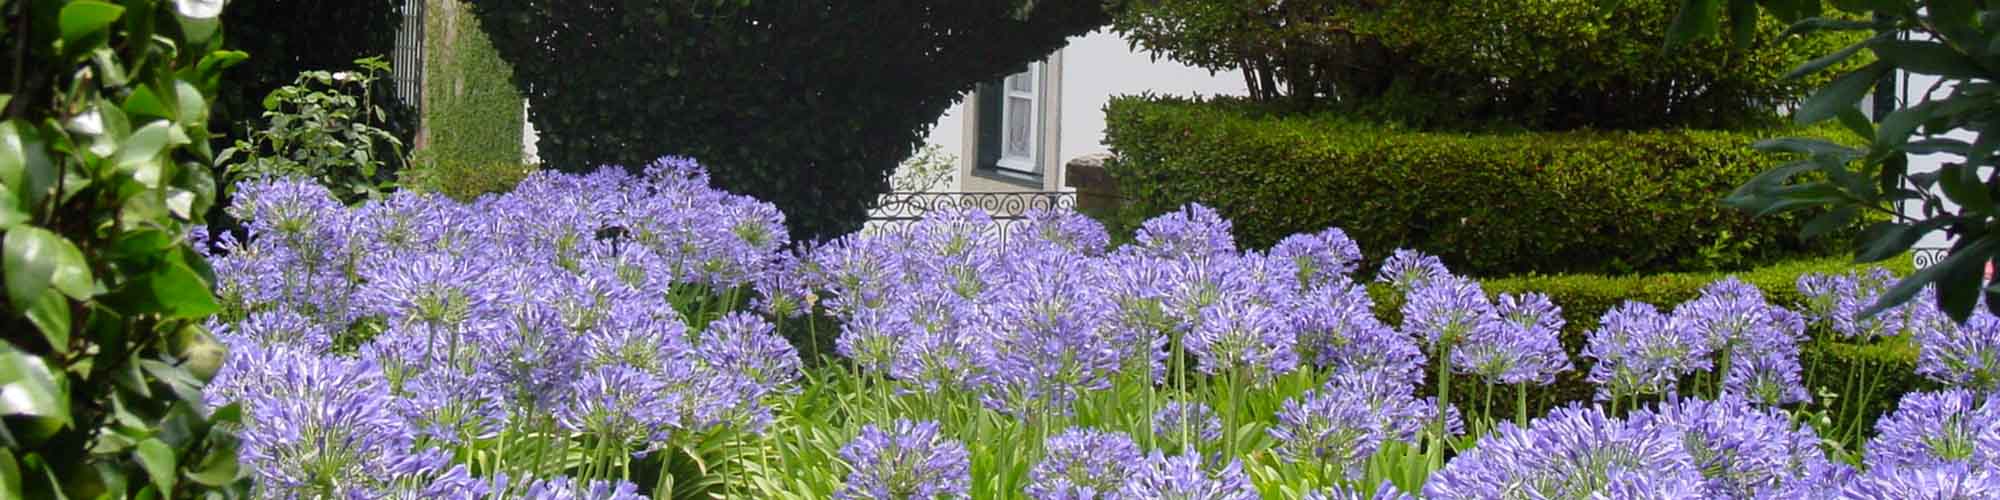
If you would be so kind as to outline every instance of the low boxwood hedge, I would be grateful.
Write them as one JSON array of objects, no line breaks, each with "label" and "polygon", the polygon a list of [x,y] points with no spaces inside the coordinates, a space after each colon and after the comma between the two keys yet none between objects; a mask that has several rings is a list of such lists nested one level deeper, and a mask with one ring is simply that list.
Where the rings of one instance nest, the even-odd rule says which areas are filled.
[{"label": "low boxwood hedge", "polygon": [[[1698,296],[1702,287],[1731,275],[1762,290],[1770,302],[1801,311],[1804,298],[1796,286],[1797,278],[1808,273],[1843,273],[1868,267],[1856,265],[1841,257],[1791,260],[1742,272],[1705,272],[1615,276],[1575,274],[1521,276],[1480,280],[1488,294],[1538,292],[1546,294],[1561,308],[1566,324],[1562,334],[1564,348],[1579,365],[1558,377],[1558,382],[1530,393],[1540,408],[1576,401],[1590,402],[1596,387],[1583,381],[1590,365],[1576,354],[1582,351],[1589,331],[1596,328],[1603,313],[1628,300],[1647,302],[1666,310]],[[1901,396],[1910,391],[1937,387],[1935,383],[1915,374],[1916,346],[1901,338],[1860,345],[1838,340],[1838,335],[1816,327],[1809,333],[1816,339],[1802,346],[1802,362],[1810,373],[1804,375],[1816,395],[1821,387],[1839,393],[1850,372],[1866,366],[1871,373],[1881,373],[1880,385],[1866,403],[1867,422],[1896,405]],[[1385,284],[1370,284],[1369,291],[1375,300],[1377,315],[1391,324],[1400,324],[1401,297]],[[1912,270],[1908,257],[1899,257],[1881,264],[1902,276]],[[1851,411],[1847,405],[1852,396],[1844,395],[1831,409],[1842,412]],[[1454,390],[1455,395],[1471,398],[1475,392]],[[1507,408],[1498,409],[1503,415],[1511,411]],[[1467,398],[1459,404],[1475,403]]]},{"label": "low boxwood hedge", "polygon": [[1266,247],[1287,235],[1333,226],[1343,228],[1369,255],[1380,256],[1402,246],[1438,255],[1455,270],[1480,277],[1536,271],[1605,273],[1744,269],[1793,257],[1828,254],[1839,238],[1803,241],[1797,235],[1811,213],[1756,219],[1718,202],[1739,184],[1783,160],[1747,147],[1760,138],[1800,133],[1838,139],[1834,129],[1726,131],[1575,132],[1466,134],[1404,131],[1325,114],[1274,113],[1260,106],[1232,100],[1202,101],[1168,97],[1126,96],[1108,104],[1106,142],[1118,156],[1106,165],[1128,202],[1123,220],[1141,220],[1195,201],[1210,205],[1234,222],[1238,241],[1250,248]]}]

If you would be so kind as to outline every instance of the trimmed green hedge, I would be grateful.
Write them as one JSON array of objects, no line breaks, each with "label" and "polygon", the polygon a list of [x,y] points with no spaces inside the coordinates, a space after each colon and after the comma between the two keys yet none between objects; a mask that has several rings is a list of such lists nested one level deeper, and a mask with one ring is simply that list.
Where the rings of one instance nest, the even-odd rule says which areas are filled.
[{"label": "trimmed green hedge", "polygon": [[[1362,244],[1365,255],[1382,256],[1401,246],[1439,255],[1453,269],[1477,276],[1535,272],[1623,273],[1674,270],[1744,269],[1790,257],[1827,254],[1834,237],[1807,243],[1796,236],[1810,212],[1757,220],[1717,202],[1732,189],[1781,160],[1747,148],[1752,142],[1784,131],[1702,131],[1517,133],[1474,135],[1401,131],[1328,115],[1280,116],[1242,102],[1132,96],[1115,98],[1108,106],[1106,141],[1118,156],[1106,166],[1129,201],[1123,220],[1140,220],[1195,201],[1210,205],[1234,222],[1237,238],[1247,248],[1265,247],[1288,235],[1334,226]],[[1804,132],[1834,138],[1833,129],[1815,128]]]},{"label": "trimmed green hedge", "polygon": [[[1798,277],[1811,273],[1842,273],[1867,267],[1855,265],[1840,257],[1788,261],[1747,271],[1730,273],[1717,272],[1616,276],[1578,275],[1526,276],[1480,280],[1488,294],[1538,292],[1547,294],[1562,310],[1566,324],[1562,334],[1563,347],[1579,365],[1559,376],[1556,383],[1531,393],[1539,408],[1575,401],[1590,401],[1596,388],[1583,380],[1590,366],[1579,356],[1589,331],[1596,328],[1603,313],[1628,300],[1651,303],[1664,311],[1698,296],[1702,287],[1731,275],[1762,290],[1770,302],[1801,311],[1804,299],[1795,286]],[[1839,341],[1836,333],[1815,329],[1810,332],[1817,340],[1802,347],[1802,362],[1810,373],[1804,375],[1816,397],[1820,387],[1839,393],[1848,373],[1864,366],[1882,374],[1881,385],[1867,403],[1867,422],[1893,408],[1905,392],[1936,387],[1935,383],[1915,374],[1916,347],[1903,339],[1893,339],[1863,346]],[[1377,315],[1393,325],[1400,324],[1401,297],[1383,283],[1369,286],[1370,295],[1375,299]],[[1900,276],[1912,271],[1908,256],[1883,263]],[[1459,404],[1472,404],[1473,391],[1452,391],[1466,398]],[[1836,399],[1836,411],[1849,411],[1847,398]],[[1498,408],[1503,415],[1512,413],[1510,408]]]}]

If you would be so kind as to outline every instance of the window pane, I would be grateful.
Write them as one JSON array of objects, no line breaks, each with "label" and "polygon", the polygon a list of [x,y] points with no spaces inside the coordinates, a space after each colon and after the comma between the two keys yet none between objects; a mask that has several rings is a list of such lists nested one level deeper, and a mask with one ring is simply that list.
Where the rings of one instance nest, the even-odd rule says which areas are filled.
[{"label": "window pane", "polygon": [[1010,91],[1027,93],[1034,91],[1031,72],[1024,71],[1007,77],[1007,86]]},{"label": "window pane", "polygon": [[1006,99],[1005,112],[1006,127],[1004,136],[1003,156],[1028,159],[1032,157],[1031,139],[1033,116],[1033,100],[1010,97]]}]

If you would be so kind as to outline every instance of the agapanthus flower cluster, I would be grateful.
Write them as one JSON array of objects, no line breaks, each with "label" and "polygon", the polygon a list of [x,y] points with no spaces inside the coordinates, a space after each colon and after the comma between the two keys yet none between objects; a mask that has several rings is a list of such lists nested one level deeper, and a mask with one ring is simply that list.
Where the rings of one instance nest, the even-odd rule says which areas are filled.
[{"label": "agapanthus flower cluster", "polygon": [[1799,345],[1805,336],[1806,323],[1802,316],[1787,309],[1768,303],[1760,290],[1731,276],[1704,287],[1700,296],[1676,307],[1671,314],[1670,324],[1705,343],[1715,369],[1723,371],[1724,391],[1748,397],[1751,401],[1768,405],[1778,405],[1804,402],[1809,396],[1799,380],[1801,368],[1798,358]]},{"label": "agapanthus flower cluster", "polygon": [[1135,467],[1139,466],[1144,457],[1140,448],[1130,437],[1120,433],[1083,429],[1071,429],[1050,438],[1047,442],[1042,460],[1031,469],[1025,493],[1031,498],[1038,500],[1092,500],[1109,499],[1120,490]]},{"label": "agapanthus flower cluster", "polygon": [[1177,443],[1187,447],[1194,447],[1218,441],[1222,438],[1223,424],[1212,408],[1200,402],[1171,401],[1161,406],[1150,419],[1156,436],[1168,442]]},{"label": "agapanthus flower cluster", "polygon": [[1277,414],[1277,424],[1269,430],[1279,455],[1290,461],[1329,466],[1344,473],[1348,479],[1358,479],[1369,459],[1385,441],[1411,442],[1433,417],[1434,409],[1430,403],[1416,399],[1412,387],[1395,378],[1378,373],[1349,373],[1338,376],[1319,391],[1309,391],[1299,398],[1285,401]]},{"label": "agapanthus flower cluster", "polygon": [[1922,334],[1927,330],[1948,326],[1950,322],[1935,306],[1935,288],[1929,288],[1908,302],[1872,315],[1862,314],[1874,305],[1897,279],[1888,269],[1878,267],[1842,275],[1810,274],[1800,277],[1796,285],[1807,301],[1804,305],[1811,320],[1825,322],[1844,337],[1864,341],[1885,337]]},{"label": "agapanthus flower cluster", "polygon": [[1212,255],[1233,253],[1238,249],[1231,233],[1232,224],[1213,209],[1200,204],[1190,204],[1179,210],[1145,221],[1135,235],[1138,247],[1148,254],[1161,257],[1180,259],[1201,259]]},{"label": "agapanthus flower cluster", "polygon": [[1600,401],[1644,395],[1668,394],[1677,391],[1679,378],[1692,372],[1710,370],[1709,343],[1650,304],[1627,301],[1605,314],[1598,328],[1590,332],[1582,355],[1595,361],[1586,380],[1598,386],[1596,397]]},{"label": "agapanthus flower cluster", "polygon": [[1533,384],[1544,385],[1554,382],[1556,374],[1571,369],[1571,363],[1560,342],[1559,335],[1564,323],[1560,309],[1545,295],[1537,293],[1521,294],[1500,294],[1491,319],[1476,328],[1451,350],[1453,368],[1460,373],[1478,376],[1490,384]]},{"label": "agapanthus flower cluster", "polygon": [[1778,489],[1788,483],[1808,478],[1814,472],[1832,466],[1819,447],[1820,439],[1811,427],[1795,423],[1789,415],[1776,410],[1752,405],[1742,398],[1731,395],[1716,400],[1684,399],[1662,403],[1657,407],[1634,412],[1630,419],[1633,425],[1662,435],[1680,436],[1681,445],[1705,479],[1700,496],[1712,498],[1744,498]]},{"label": "agapanthus flower cluster", "polygon": [[1116,499],[1122,500],[1181,499],[1216,500],[1254,500],[1262,498],[1242,469],[1242,461],[1232,458],[1225,464],[1218,465],[1219,460],[1206,460],[1201,453],[1188,449],[1177,455],[1166,455],[1157,450],[1151,453],[1128,480]]},{"label": "agapanthus flower cluster", "polygon": [[[441,449],[496,437],[506,428],[544,421],[591,442],[618,441],[635,454],[665,447],[666,441],[721,425],[755,430],[769,415],[762,399],[793,384],[800,366],[796,352],[761,319],[730,314],[710,325],[688,325],[686,301],[757,282],[774,273],[800,275],[778,250],[788,243],[782,217],[771,205],[712,189],[696,164],[671,157],[648,167],[643,177],[610,167],[588,175],[534,173],[511,192],[462,203],[431,194],[399,192],[349,208],[309,181],[274,179],[239,184],[231,213],[245,220],[243,233],[204,234],[225,307],[210,325],[234,354],[203,398],[209,408],[240,401],[245,412],[245,463],[265,491],[368,496],[477,491],[416,484],[405,476],[419,473],[469,484],[480,483],[435,458]],[[544,486],[588,497],[616,496],[618,487],[566,488],[546,481]],[[327,491],[322,480],[367,490]]]},{"label": "agapanthus flower cluster", "polygon": [[1340,372],[1376,372],[1402,380],[1414,380],[1420,376],[1426,360],[1422,349],[1413,338],[1396,331],[1374,315],[1374,303],[1360,283],[1337,281],[1299,295],[1294,308],[1298,350],[1303,358],[1316,366]]},{"label": "agapanthus flower cluster", "polygon": [[1894,410],[1876,422],[1877,435],[1866,446],[1866,463],[1871,469],[1894,467],[1909,468],[1951,463],[1964,463],[1980,469],[2000,468],[2000,398],[1962,389],[1951,389],[1937,392],[1918,392],[1905,395]]},{"label": "agapanthus flower cluster", "polygon": [[[1423,486],[1426,499],[1547,498],[1589,498],[1599,494],[1606,498],[1625,498],[1607,493],[1667,489],[1698,492],[1705,481],[1678,436],[1607,416],[1600,408],[1560,407],[1524,428],[1505,421],[1472,448],[1452,459]],[[1628,484],[1643,481],[1648,484]]]},{"label": "agapanthus flower cluster", "polygon": [[907,499],[968,498],[970,479],[968,453],[964,445],[941,436],[936,422],[914,422],[907,420],[896,420],[887,429],[874,425],[863,426],[859,436],[841,449],[839,456],[852,468],[845,485],[835,496],[840,499]]},{"label": "agapanthus flower cluster", "polygon": [[1977,310],[1963,324],[1920,330],[1916,337],[1920,350],[1917,373],[1951,386],[1989,393],[2000,390],[2000,318],[1982,310]]}]

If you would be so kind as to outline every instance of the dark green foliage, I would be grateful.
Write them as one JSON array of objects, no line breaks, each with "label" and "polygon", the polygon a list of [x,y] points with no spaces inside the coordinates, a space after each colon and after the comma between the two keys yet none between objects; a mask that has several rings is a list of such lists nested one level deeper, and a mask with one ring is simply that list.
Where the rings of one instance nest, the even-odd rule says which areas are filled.
[{"label": "dark green foliage", "polygon": [[894,167],[914,150],[930,126],[965,91],[1045,57],[1072,37],[1107,23],[1104,0],[966,0],[949,2],[863,1],[832,2],[676,0],[649,2],[597,0],[480,0],[474,8],[502,57],[515,66],[515,82],[532,103],[531,118],[540,136],[539,151],[547,166],[571,172],[609,164],[643,167],[662,155],[691,155],[708,167],[719,187],[772,202],[786,214],[795,237],[830,237],[858,229]]},{"label": "dark green foliage", "polygon": [[371,104],[376,82],[390,70],[387,62],[375,57],[355,61],[359,71],[309,71],[301,73],[295,82],[272,92],[262,103],[266,110],[260,126],[219,154],[215,162],[224,168],[226,186],[247,179],[275,176],[309,178],[326,187],[343,202],[352,203],[378,195],[404,163],[404,143],[386,129],[388,116],[384,108]]},{"label": "dark green foliage", "polygon": [[1192,201],[1211,205],[1234,223],[1240,243],[1262,249],[1291,234],[1338,226],[1363,245],[1364,254],[1380,259],[1396,248],[1412,248],[1439,255],[1455,270],[1481,276],[1526,272],[1621,272],[1667,270],[1740,269],[1791,255],[1825,253],[1800,241],[1802,215],[1761,221],[1716,203],[1727,191],[1778,160],[1745,149],[1761,132],[1682,131],[1529,133],[1473,135],[1400,131],[1325,115],[1281,116],[1261,112],[1261,107],[1232,101],[1201,103],[1169,98],[1123,97],[1108,104],[1106,141],[1119,156],[1107,166],[1128,199],[1128,220],[1158,214]]},{"label": "dark green foliage", "polygon": [[245,56],[221,50],[217,12],[159,0],[19,0],[0,3],[0,39],[7,40],[0,134],[0,278],[0,381],[6,393],[0,405],[0,498],[227,498],[248,492],[236,459],[237,439],[223,429],[240,418],[233,405],[210,412],[201,408],[201,388],[222,364],[226,351],[201,324],[217,307],[208,263],[188,245],[189,234],[215,199],[208,112],[222,71]]},{"label": "dark green foliage", "polygon": [[[1595,329],[1604,313],[1627,301],[1647,302],[1666,310],[1700,295],[1700,288],[1731,275],[1762,290],[1769,302],[1796,310],[1805,310],[1796,283],[1800,276],[1812,273],[1838,274],[1864,268],[1837,258],[1788,261],[1736,273],[1709,272],[1616,276],[1582,275],[1541,275],[1480,280],[1488,294],[1539,292],[1546,294],[1561,308],[1565,323],[1561,338],[1565,349],[1577,363],[1576,369],[1559,375],[1556,383],[1530,392],[1540,409],[1575,401],[1589,403],[1597,387],[1584,381],[1590,366],[1579,356],[1590,330]],[[1821,391],[1841,392],[1849,372],[1867,366],[1870,373],[1880,373],[1881,385],[1866,402],[1865,421],[1871,430],[1873,419],[1895,406],[1904,393],[1937,386],[1915,373],[1916,347],[1905,339],[1890,339],[1862,346],[1839,340],[1839,334],[1815,328],[1810,333],[1816,340],[1803,343],[1800,356],[1816,399]],[[1376,314],[1392,325],[1400,324],[1401,298],[1385,284],[1374,284],[1368,290],[1376,302]],[[1883,263],[1900,276],[1911,272],[1908,254]],[[1831,409],[1814,404],[1814,411],[1848,412],[1852,394],[1835,400]],[[1471,405],[1478,402],[1466,399],[1460,403]],[[1470,399],[1474,390],[1461,394]]]},{"label": "dark green foliage", "polygon": [[[228,73],[218,91],[215,118],[219,132],[241,132],[255,127],[263,111],[262,100],[270,93],[292,83],[303,71],[348,69],[357,58],[391,55],[395,48],[395,37],[401,24],[403,0],[260,0],[256,1],[232,1],[222,19],[231,25],[252,27],[229,33],[224,47],[249,53],[252,57]],[[394,82],[386,79],[377,81],[374,104],[390,112],[389,128],[407,145],[417,125],[413,109],[398,102],[392,91]]]},{"label": "dark green foliage", "polygon": [[416,155],[416,164],[432,171],[420,173],[424,186],[463,199],[487,192],[504,192],[529,171],[522,166],[523,99],[513,85],[513,68],[501,59],[467,3],[460,0],[426,0],[426,49],[425,143]]},{"label": "dark green foliage", "polygon": [[1779,37],[1786,25],[1773,21],[1752,24],[1741,39],[1749,50],[1732,51],[1730,40],[1705,40],[1676,51],[1665,50],[1667,22],[1676,2],[1653,0],[1401,0],[1311,0],[1280,2],[1257,0],[1164,0],[1137,3],[1117,16],[1113,26],[1140,46],[1189,64],[1214,70],[1245,69],[1252,97],[1309,106],[1331,106],[1381,119],[1429,127],[1455,128],[1498,126],[1543,130],[1680,127],[1715,128],[1768,119],[1779,105],[1795,100],[1824,79],[1782,80],[1784,70],[1844,44],[1842,35]]},{"label": "dark green foliage", "polygon": [[470,201],[482,195],[509,192],[523,179],[538,170],[536,166],[522,164],[518,162],[499,162],[479,164],[461,161],[440,161],[412,169],[409,175],[401,179],[404,188],[440,193],[459,201]]},{"label": "dark green foliage", "polygon": [[[1824,227],[1866,226],[1854,257],[1859,261],[1878,261],[1906,251],[1926,235],[1940,230],[1954,239],[1947,258],[1911,275],[1888,290],[1871,311],[1891,307],[1936,284],[1942,307],[1955,319],[1964,320],[1982,299],[1990,311],[2000,312],[2000,284],[1982,273],[2000,259],[2000,176],[1981,172],[2000,165],[2000,141],[1984,135],[2000,125],[2000,47],[2000,4],[1967,0],[1884,0],[1867,2],[1804,0],[1688,0],[1674,24],[1676,48],[1704,41],[1718,30],[1718,8],[1726,4],[1730,26],[1761,22],[1760,12],[1767,12],[1805,33],[1828,31],[1874,34],[1869,38],[1796,67],[1794,75],[1839,75],[1802,102],[1793,116],[1801,125],[1836,120],[1867,144],[1857,148],[1793,137],[1759,142],[1759,150],[1808,156],[1766,171],[1746,183],[1724,201],[1758,216],[1829,207],[1816,225]],[[1860,114],[1857,104],[1880,84],[1916,81],[1919,75],[1935,77],[1929,89],[1906,89],[1917,98],[1896,109],[1878,101],[1876,121]],[[1934,155],[1940,170],[1914,175],[1909,171],[1910,155]],[[1840,65],[1869,55],[1880,59],[1850,71]],[[1896,213],[1894,220],[1858,219],[1857,214]],[[1903,205],[1921,208],[1899,214]]]}]

